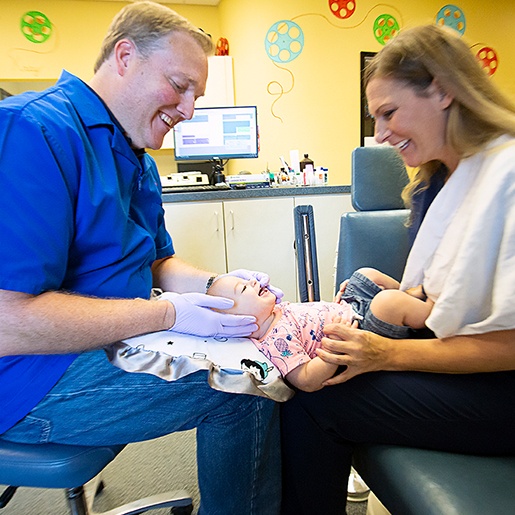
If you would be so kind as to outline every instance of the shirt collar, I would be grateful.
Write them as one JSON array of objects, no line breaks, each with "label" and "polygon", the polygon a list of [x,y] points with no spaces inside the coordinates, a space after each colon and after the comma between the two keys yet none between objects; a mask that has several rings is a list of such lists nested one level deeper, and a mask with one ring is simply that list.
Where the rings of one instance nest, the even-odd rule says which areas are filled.
[{"label": "shirt collar", "polygon": [[138,159],[145,154],[145,149],[134,148],[131,139],[105,102],[91,87],[79,78],[68,72],[64,69],[56,85],[63,90],[72,101],[77,111],[87,127],[91,128],[101,126],[110,126],[113,135],[116,129],[121,133]]}]

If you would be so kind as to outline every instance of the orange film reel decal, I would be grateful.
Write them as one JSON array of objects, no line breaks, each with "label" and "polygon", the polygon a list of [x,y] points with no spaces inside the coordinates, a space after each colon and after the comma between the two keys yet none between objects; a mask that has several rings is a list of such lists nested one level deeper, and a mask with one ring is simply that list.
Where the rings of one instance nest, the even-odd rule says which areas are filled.
[{"label": "orange film reel decal", "polygon": [[229,44],[227,39],[222,37],[218,39],[216,47],[215,54],[217,56],[225,56],[229,55]]},{"label": "orange film reel decal", "polygon": [[333,15],[341,19],[345,19],[348,18],[354,14],[356,7],[356,0],[328,0],[329,4],[329,8]]},{"label": "orange film reel decal", "polygon": [[493,75],[496,71],[498,67],[498,57],[495,51],[491,47],[484,46],[476,53],[476,57],[485,71],[489,76]]}]

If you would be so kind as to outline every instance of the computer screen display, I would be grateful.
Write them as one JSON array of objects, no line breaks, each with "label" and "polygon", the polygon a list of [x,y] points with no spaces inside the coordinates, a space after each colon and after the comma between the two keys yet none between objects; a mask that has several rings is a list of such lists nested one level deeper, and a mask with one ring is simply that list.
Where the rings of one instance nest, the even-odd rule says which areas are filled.
[{"label": "computer screen display", "polygon": [[257,110],[256,106],[227,106],[229,107],[195,108],[193,119],[184,121],[174,127],[174,151],[176,160],[220,160],[232,158],[258,158],[258,141]]}]

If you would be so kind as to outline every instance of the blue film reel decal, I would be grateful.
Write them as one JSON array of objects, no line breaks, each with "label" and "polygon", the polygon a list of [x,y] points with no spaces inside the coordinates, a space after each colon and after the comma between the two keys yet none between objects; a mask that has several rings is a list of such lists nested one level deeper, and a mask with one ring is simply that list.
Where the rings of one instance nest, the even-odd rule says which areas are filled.
[{"label": "blue film reel decal", "polygon": [[274,62],[281,63],[287,63],[293,60],[299,56],[303,49],[304,43],[304,35],[300,26],[294,22],[287,20],[280,20],[271,26],[266,35],[265,40],[265,47],[267,54]]},{"label": "blue film reel decal", "polygon": [[436,17],[436,23],[441,26],[447,26],[454,29],[462,35],[464,34],[466,27],[466,21],[465,16],[462,10],[456,5],[448,4],[440,9]]}]

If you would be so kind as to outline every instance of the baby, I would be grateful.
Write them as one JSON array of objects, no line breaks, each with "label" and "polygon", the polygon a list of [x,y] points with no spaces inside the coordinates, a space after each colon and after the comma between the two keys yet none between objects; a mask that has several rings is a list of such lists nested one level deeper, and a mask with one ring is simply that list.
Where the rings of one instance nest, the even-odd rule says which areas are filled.
[{"label": "baby", "polygon": [[322,388],[322,383],[336,372],[337,366],[325,362],[315,354],[320,344],[325,323],[331,323],[335,317],[351,322],[355,313],[350,304],[345,303],[341,304],[328,302],[302,303],[282,302],[276,305],[276,298],[268,289],[262,288],[256,280],[243,280],[233,276],[221,276],[210,287],[208,294],[234,299],[234,306],[226,312],[253,315],[259,328],[249,336],[258,348],[278,369],[283,376],[294,386],[305,391],[314,391]]},{"label": "baby", "polygon": [[[258,329],[249,336],[261,352],[275,365],[286,380],[298,389],[306,391],[315,391],[323,387],[323,382],[333,376],[337,370],[337,366],[323,361],[316,353],[316,349],[320,347],[325,325],[336,320],[371,330],[368,324],[371,315],[378,321],[382,332],[397,330],[401,333],[412,329],[403,325],[408,316],[406,312],[427,311],[426,303],[410,294],[396,290],[395,309],[391,310],[381,305],[389,303],[386,297],[375,305],[378,312],[373,316],[369,307],[374,300],[389,292],[389,288],[398,288],[398,282],[374,269],[364,268],[354,273],[350,280],[343,282],[334,302],[291,303],[287,302],[276,303],[276,297],[268,289],[264,288],[255,280],[244,280],[237,277],[224,275],[217,278],[209,289],[208,294],[234,299],[234,305],[226,312],[255,316]],[[424,318],[421,314],[416,321],[414,316],[410,315],[410,321],[421,327],[419,323]],[[408,297],[409,309],[403,310],[403,297]],[[393,321],[388,320],[393,313]],[[398,338],[406,335],[399,334]]]}]

